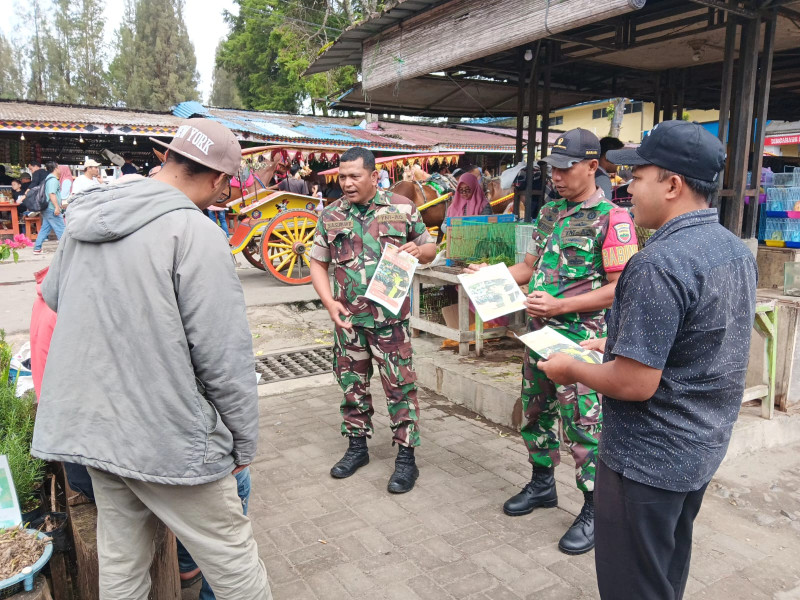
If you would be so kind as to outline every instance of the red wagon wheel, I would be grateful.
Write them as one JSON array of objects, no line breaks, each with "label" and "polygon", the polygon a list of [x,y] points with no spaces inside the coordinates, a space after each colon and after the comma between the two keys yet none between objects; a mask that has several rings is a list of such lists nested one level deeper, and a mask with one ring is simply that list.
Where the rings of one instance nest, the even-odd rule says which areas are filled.
[{"label": "red wagon wheel", "polygon": [[259,240],[254,237],[242,251],[242,253],[247,261],[253,266],[261,270],[267,270],[262,261]]},{"label": "red wagon wheel", "polygon": [[288,210],[275,217],[269,224],[262,234],[260,247],[262,260],[266,269],[273,277],[286,284],[297,285],[305,284],[311,281],[309,257],[317,222],[317,214],[306,210]]}]

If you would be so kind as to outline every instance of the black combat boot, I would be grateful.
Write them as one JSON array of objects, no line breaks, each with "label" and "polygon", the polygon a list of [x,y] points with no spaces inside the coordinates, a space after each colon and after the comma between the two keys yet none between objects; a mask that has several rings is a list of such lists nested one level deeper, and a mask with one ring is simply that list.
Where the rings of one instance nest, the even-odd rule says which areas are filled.
[{"label": "black combat boot", "polygon": [[503,507],[505,514],[512,516],[520,516],[528,514],[538,507],[555,508],[558,503],[554,477],[554,468],[534,466],[531,481],[524,487],[520,493],[507,500]]},{"label": "black combat boot", "polygon": [[397,494],[409,492],[414,486],[415,482],[419,475],[419,471],[415,462],[414,447],[399,446],[395,464],[395,470],[388,483],[388,491]]},{"label": "black combat boot", "polygon": [[349,446],[341,460],[336,463],[330,472],[331,476],[335,478],[346,478],[352,475],[361,467],[369,463],[369,458],[366,437],[349,437]]},{"label": "black combat boot", "polygon": [[594,509],[593,492],[584,492],[584,497],[585,501],[580,513],[571,526],[560,540],[558,546],[563,553],[571,555],[576,555],[585,553],[591,550],[595,545],[594,528]]}]

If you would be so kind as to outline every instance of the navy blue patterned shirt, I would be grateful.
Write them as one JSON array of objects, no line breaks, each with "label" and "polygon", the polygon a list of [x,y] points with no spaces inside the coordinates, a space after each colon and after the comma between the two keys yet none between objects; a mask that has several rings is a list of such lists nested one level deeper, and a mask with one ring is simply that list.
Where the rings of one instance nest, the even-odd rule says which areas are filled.
[{"label": "navy blue patterned shirt", "polygon": [[604,358],[606,362],[620,355],[664,372],[654,396],[645,402],[620,401],[608,396],[603,399],[603,427],[600,445],[600,458],[608,467],[627,478],[657,488],[679,492],[696,491],[710,480],[724,457],[742,401],[755,307],[757,269],[754,257],[741,240],[719,224],[716,208],[682,214],[661,227],[647,242],[645,247],[631,258],[617,284],[614,303],[608,314],[608,338]]}]

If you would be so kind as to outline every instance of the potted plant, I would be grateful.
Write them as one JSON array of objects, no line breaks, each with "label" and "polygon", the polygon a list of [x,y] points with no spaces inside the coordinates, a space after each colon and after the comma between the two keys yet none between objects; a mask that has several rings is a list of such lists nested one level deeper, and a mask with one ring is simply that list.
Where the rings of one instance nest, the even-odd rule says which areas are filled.
[{"label": "potted plant", "polygon": [[[0,455],[6,455],[14,478],[20,509],[25,513],[29,513],[42,505],[44,498],[40,487],[45,473],[45,462],[30,455],[30,450],[33,434],[36,406],[33,393],[27,393],[18,398],[16,394],[16,386],[10,381],[8,376],[12,352],[5,340],[5,332],[0,329]],[[23,523],[39,515],[23,514]]]}]

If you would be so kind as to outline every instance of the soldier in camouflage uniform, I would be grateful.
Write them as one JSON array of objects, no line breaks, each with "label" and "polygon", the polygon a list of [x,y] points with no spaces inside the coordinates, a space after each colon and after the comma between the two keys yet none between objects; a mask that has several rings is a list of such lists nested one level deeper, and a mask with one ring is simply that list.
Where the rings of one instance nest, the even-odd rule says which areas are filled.
[{"label": "soldier in camouflage uniform", "polygon": [[[343,457],[330,471],[334,478],[348,477],[369,461],[366,439],[372,436],[372,399],[369,388],[374,360],[379,370],[388,405],[393,439],[399,446],[394,472],[389,481],[388,490],[393,493],[404,493],[412,489],[418,475],[413,449],[419,445],[418,408],[409,329],[410,301],[407,297],[397,314],[364,297],[386,243],[390,243],[415,256],[423,263],[430,262],[435,254],[435,246],[413,202],[405,197],[379,190],[374,156],[367,149],[355,147],[343,154],[340,160],[339,179],[344,196],[323,211],[318,222],[311,254],[312,283],[335,324],[334,357],[334,373],[344,394],[341,406],[343,436],[349,437],[349,447]],[[334,289],[332,294],[328,277],[328,264],[333,264]]]},{"label": "soldier in camouflage uniform", "polygon": [[[536,228],[529,243],[525,262],[512,266],[510,270],[518,283],[528,285],[527,314],[529,332],[547,325],[577,343],[606,335],[604,315],[612,303],[616,282],[627,261],[638,249],[633,224],[627,211],[614,206],[594,184],[600,151],[599,141],[589,130],[575,129],[560,137],[546,161],[552,166],[554,186],[562,198],[543,205],[535,224]],[[569,449],[576,463],[576,483],[586,499],[581,513],[559,543],[559,549],[568,554],[581,554],[594,547],[593,494],[599,436],[602,426],[601,405],[597,393],[581,384],[560,387],[551,381],[535,366],[539,356],[526,348],[523,362],[521,399],[525,418],[521,431],[533,468],[532,481],[504,504],[504,513],[513,516],[528,514],[536,507],[553,507],[557,505],[554,470],[560,461],[558,431],[560,418]]]}]

